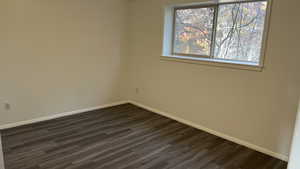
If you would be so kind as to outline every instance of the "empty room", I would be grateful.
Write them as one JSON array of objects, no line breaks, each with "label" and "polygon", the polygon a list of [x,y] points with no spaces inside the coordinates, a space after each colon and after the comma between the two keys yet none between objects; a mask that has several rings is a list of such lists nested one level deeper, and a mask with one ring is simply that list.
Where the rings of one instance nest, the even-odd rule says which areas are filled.
[{"label": "empty room", "polygon": [[0,0],[0,169],[300,169],[300,56],[298,50],[300,35],[299,9],[300,2],[296,0],[105,0]]}]

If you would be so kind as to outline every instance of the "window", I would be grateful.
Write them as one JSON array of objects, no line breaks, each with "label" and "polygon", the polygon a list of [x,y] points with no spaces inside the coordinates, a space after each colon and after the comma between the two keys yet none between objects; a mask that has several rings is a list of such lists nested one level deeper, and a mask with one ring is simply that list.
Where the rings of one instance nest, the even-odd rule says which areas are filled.
[{"label": "window", "polygon": [[212,62],[246,65],[257,67],[262,67],[263,63],[264,48],[266,36],[267,15],[269,10],[269,0],[246,0],[242,1],[219,3],[202,4],[181,6],[174,6],[166,12],[166,18],[164,52],[168,56],[186,58],[197,60],[202,60]]}]

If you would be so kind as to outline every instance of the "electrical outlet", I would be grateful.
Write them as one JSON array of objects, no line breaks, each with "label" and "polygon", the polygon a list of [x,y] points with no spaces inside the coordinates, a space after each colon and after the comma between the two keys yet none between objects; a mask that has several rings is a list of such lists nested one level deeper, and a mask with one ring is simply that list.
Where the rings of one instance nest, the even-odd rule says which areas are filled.
[{"label": "electrical outlet", "polygon": [[139,88],[136,88],[135,90],[136,94],[139,94],[140,90],[139,92]]},{"label": "electrical outlet", "polygon": [[4,109],[8,111],[9,110],[11,109],[11,105],[8,103],[4,103]]}]

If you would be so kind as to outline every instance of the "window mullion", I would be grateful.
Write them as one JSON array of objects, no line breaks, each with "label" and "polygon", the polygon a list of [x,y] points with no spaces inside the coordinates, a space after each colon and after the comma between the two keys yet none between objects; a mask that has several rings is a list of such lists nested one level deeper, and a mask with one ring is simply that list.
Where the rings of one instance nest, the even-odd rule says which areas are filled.
[{"label": "window mullion", "polygon": [[216,5],[214,8],[214,14],[213,25],[212,30],[213,28],[212,33],[211,45],[210,56],[212,58],[214,58],[215,49],[216,39],[217,29],[218,15],[219,9],[219,5]]}]

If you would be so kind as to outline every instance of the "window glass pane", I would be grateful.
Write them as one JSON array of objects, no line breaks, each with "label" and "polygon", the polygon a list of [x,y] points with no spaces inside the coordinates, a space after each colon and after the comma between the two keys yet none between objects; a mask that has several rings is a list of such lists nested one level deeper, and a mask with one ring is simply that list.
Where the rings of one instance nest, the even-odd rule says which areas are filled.
[{"label": "window glass pane", "polygon": [[179,9],[175,11],[176,18],[175,27],[174,48],[174,52],[177,53],[183,54],[206,55],[210,55],[211,44],[212,32],[214,12],[214,8],[194,8],[192,9]]},{"label": "window glass pane", "polygon": [[216,36],[216,40],[214,56],[215,58],[242,61],[246,61],[250,62],[259,63],[261,50],[264,27],[265,18],[267,6],[267,2],[263,1],[264,2],[258,2],[242,3],[222,5],[219,6],[218,20]]}]

